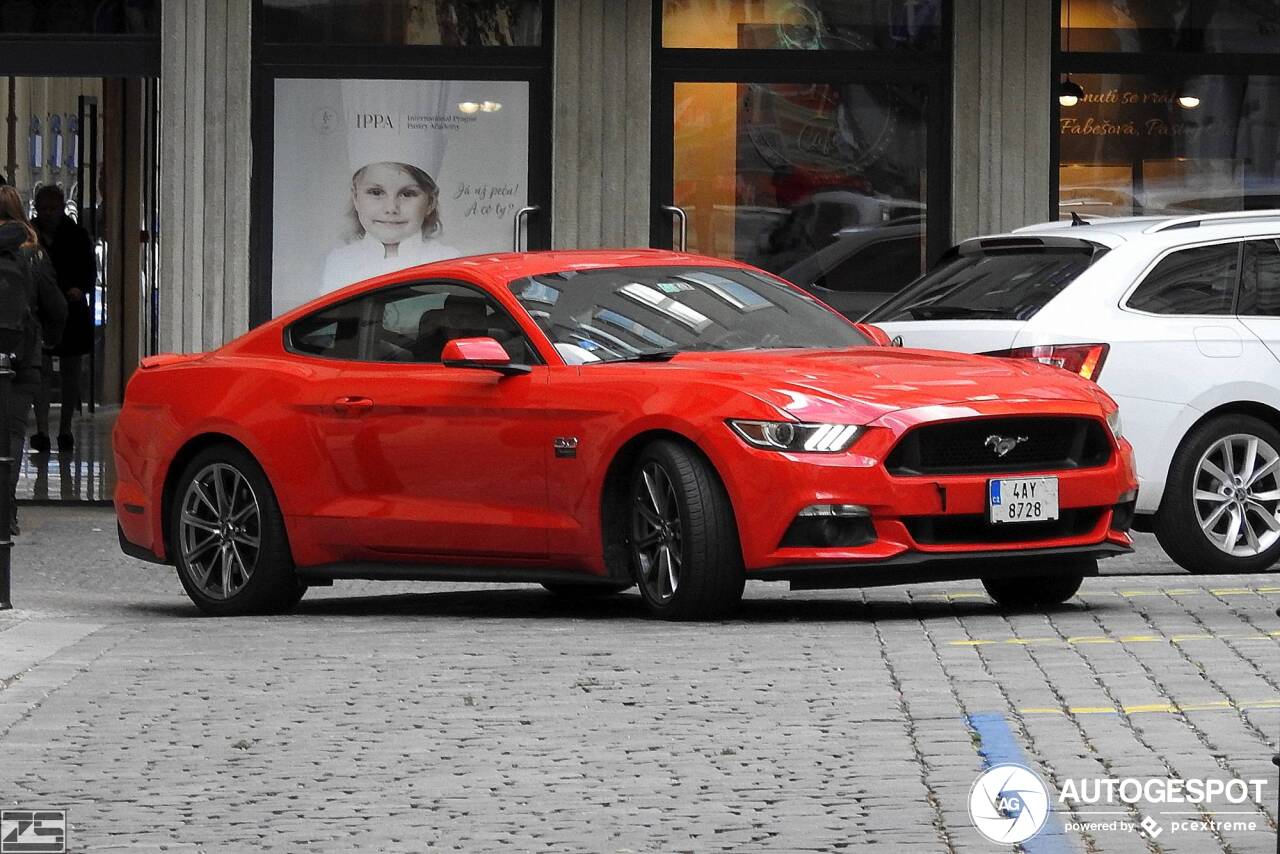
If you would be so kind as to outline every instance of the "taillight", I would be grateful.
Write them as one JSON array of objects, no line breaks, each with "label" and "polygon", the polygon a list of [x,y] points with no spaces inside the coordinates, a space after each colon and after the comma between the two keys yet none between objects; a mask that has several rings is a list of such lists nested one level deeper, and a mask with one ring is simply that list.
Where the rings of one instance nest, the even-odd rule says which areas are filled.
[{"label": "taillight", "polygon": [[985,355],[1033,360],[1045,364],[1062,368],[1094,381],[1099,377],[1109,350],[1109,345],[1104,343],[1074,344],[1040,345],[986,353]]}]

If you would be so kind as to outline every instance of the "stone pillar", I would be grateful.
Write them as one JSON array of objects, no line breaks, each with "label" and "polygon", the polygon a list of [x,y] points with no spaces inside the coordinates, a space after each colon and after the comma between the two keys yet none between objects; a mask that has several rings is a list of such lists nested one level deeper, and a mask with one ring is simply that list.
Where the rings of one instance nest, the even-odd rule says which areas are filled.
[{"label": "stone pillar", "polygon": [[1051,217],[1050,177],[1057,164],[1051,163],[1051,98],[1057,97],[1051,76],[1053,3],[1018,0],[956,0],[954,15],[952,187],[952,241],[1047,220]]},{"label": "stone pillar", "polygon": [[248,329],[251,142],[251,0],[188,0],[164,4],[161,20],[160,245],[160,345],[161,351],[195,352],[214,348]]},{"label": "stone pillar", "polygon": [[653,0],[556,0],[555,15],[552,245],[556,248],[587,248],[649,245],[650,221],[651,44]]}]

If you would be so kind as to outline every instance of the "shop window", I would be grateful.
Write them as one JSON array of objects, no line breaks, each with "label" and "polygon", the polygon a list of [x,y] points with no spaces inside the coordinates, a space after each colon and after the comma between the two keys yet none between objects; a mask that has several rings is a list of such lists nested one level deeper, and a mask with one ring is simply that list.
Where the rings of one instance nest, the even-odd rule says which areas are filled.
[{"label": "shop window", "polygon": [[1078,52],[1146,53],[1151,52],[1223,53],[1275,53],[1280,50],[1280,3],[1254,0],[1098,0],[1063,0],[1061,7],[1061,44],[1063,49]]},{"label": "shop window", "polygon": [[788,270],[841,238],[846,229],[884,226],[903,217],[914,218],[914,241],[918,247],[926,232],[920,219],[926,204],[926,87],[901,84],[848,84],[678,83],[675,87],[675,114],[688,120],[677,124],[674,135],[674,199],[689,217],[689,250],[722,257],[739,258],[785,276]]},{"label": "shop window", "polygon": [[0,34],[155,35],[159,29],[160,2],[155,0],[43,0],[3,0],[0,4]]},{"label": "shop window", "polygon": [[940,47],[942,26],[942,0],[761,0],[754,2],[725,2],[721,0],[663,0],[662,47],[667,48],[757,49],[803,50],[935,50]]},{"label": "shop window", "polygon": [[263,41],[273,43],[420,45],[456,47],[537,47],[542,43],[542,1],[537,0],[263,0]]},{"label": "shop window", "polygon": [[1175,251],[1164,257],[1136,289],[1128,301],[1128,307],[1136,310],[1165,315],[1229,315],[1233,313],[1239,244],[1229,243]]},{"label": "shop window", "polygon": [[1076,105],[1059,109],[1059,214],[1064,217],[1071,213],[1107,215],[1172,214],[1280,207],[1280,76],[1265,74],[1072,74],[1070,78],[1083,88],[1084,95]]}]

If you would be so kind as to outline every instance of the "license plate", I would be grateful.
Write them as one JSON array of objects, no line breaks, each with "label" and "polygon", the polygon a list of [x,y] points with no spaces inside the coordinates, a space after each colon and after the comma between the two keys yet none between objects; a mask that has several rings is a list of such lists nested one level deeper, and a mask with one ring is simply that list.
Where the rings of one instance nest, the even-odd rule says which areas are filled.
[{"label": "license plate", "polygon": [[989,519],[993,524],[1044,521],[1059,519],[1058,480],[1055,476],[1036,478],[1011,478],[990,480],[988,484],[988,497]]}]

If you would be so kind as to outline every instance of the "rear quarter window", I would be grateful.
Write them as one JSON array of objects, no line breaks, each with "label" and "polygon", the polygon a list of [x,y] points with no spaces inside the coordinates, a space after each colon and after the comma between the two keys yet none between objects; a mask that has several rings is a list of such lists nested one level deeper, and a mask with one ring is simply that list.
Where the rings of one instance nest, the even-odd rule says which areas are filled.
[{"label": "rear quarter window", "polygon": [[1130,309],[1164,315],[1228,315],[1233,314],[1240,244],[1235,242],[1176,250],[1160,260],[1132,293],[1126,304]]}]

